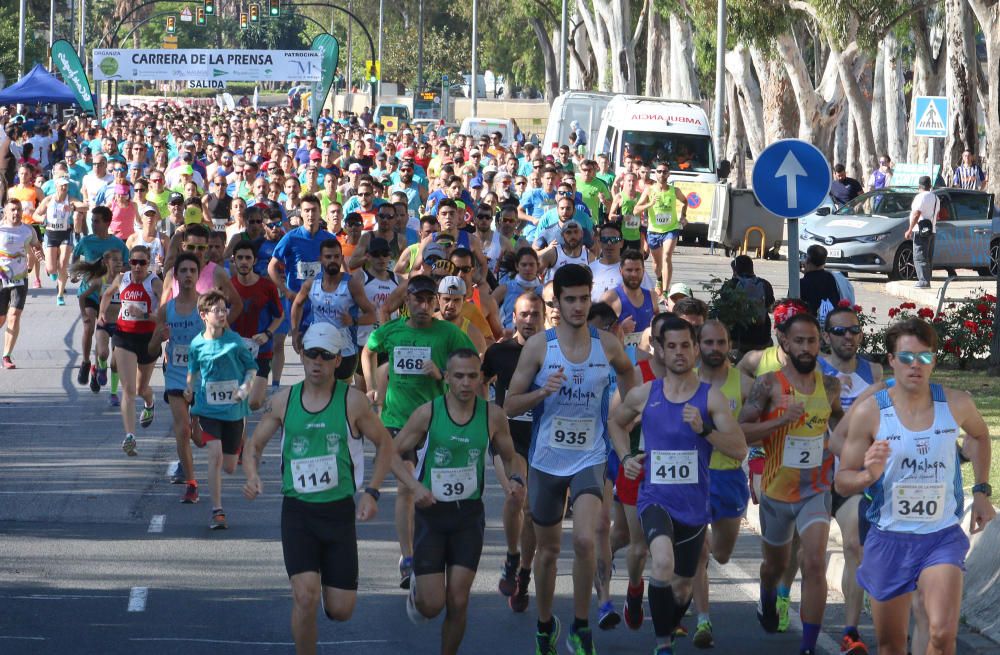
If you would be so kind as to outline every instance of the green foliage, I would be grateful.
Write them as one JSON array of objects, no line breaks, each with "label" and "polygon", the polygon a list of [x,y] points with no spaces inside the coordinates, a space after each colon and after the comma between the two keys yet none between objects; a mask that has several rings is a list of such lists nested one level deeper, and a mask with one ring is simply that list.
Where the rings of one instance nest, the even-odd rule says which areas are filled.
[{"label": "green foliage", "polygon": [[709,283],[703,283],[702,287],[708,294],[709,316],[718,320],[725,324],[731,333],[735,332],[744,331],[753,327],[761,313],[762,308],[759,300],[751,299],[741,286],[733,284],[724,284],[723,279],[713,278]]},{"label": "green foliage", "polygon": [[[6,78],[8,85],[18,81],[18,21],[19,17],[16,3],[0,4],[0,70]],[[25,72],[27,72],[37,63],[45,64],[48,58],[46,38],[33,38],[29,36],[25,42]],[[28,35],[33,35],[44,28],[29,9],[26,19],[26,31]]]}]

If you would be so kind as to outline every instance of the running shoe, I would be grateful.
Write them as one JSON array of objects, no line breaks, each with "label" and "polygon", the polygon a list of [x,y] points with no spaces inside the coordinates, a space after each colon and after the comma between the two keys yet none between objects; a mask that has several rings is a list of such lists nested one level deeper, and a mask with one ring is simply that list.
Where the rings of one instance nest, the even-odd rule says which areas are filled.
[{"label": "running shoe", "polygon": [[180,461],[173,462],[169,476],[172,484],[184,484],[187,480],[183,467]]},{"label": "running shoe", "polygon": [[98,384],[102,387],[106,386],[108,381],[108,367],[103,368],[97,367],[98,380]]},{"label": "running shoe", "polygon": [[209,526],[213,530],[227,529],[226,514],[222,508],[218,508],[213,510]]},{"label": "running shoe", "polygon": [[399,562],[400,584],[400,588],[404,589],[408,589],[410,588],[413,563],[413,557],[402,557],[401,555]]},{"label": "running shoe", "polygon": [[599,612],[598,627],[603,630],[610,630],[615,628],[621,621],[621,617],[615,609],[613,604],[610,600],[600,605]]},{"label": "running shoe", "polygon": [[644,621],[643,598],[643,592],[644,584],[640,581],[639,594],[633,595],[627,591],[623,611],[624,619],[626,624],[630,629],[635,630],[640,629]]},{"label": "running shoe", "polygon": [[513,612],[520,613],[526,611],[529,604],[528,597],[528,592],[531,578],[531,574],[530,570],[520,569],[517,575],[516,586],[516,590],[510,597],[508,601],[510,607]]},{"label": "running shoe", "polygon": [[783,633],[787,631],[790,625],[789,611],[790,605],[790,598],[778,595],[776,604],[778,619],[777,631]]},{"label": "running shoe", "polygon": [[687,628],[682,624],[678,624],[674,631],[673,636],[675,638],[685,638],[689,635]]},{"label": "running shoe", "polygon": [[510,597],[515,593],[517,584],[517,565],[512,563],[508,557],[502,568],[502,572],[498,584],[498,589],[503,596]]},{"label": "running shoe", "polygon": [[552,619],[554,623],[554,627],[550,633],[536,632],[536,648],[535,655],[557,655],[557,645],[561,630],[561,623],[557,616],[553,615]]},{"label": "running shoe", "polygon": [[120,401],[118,395],[115,393],[110,393],[108,401],[109,406],[114,407],[120,407]]},{"label": "running shoe", "polygon": [[148,428],[152,423],[154,419],[154,406],[144,406],[140,416],[140,425],[144,428]]},{"label": "running shoe", "polygon": [[759,599],[756,612],[758,620],[765,631],[769,633],[774,633],[778,631],[778,627],[779,619],[777,611],[775,607],[765,608]]},{"label": "running shoe", "polygon": [[596,655],[596,651],[593,644],[592,630],[588,627],[577,630],[570,630],[566,639],[566,646],[571,655]]},{"label": "running shoe", "polygon": [[418,625],[430,621],[415,607],[415,584],[411,584],[406,599],[406,612],[409,619],[413,624]]},{"label": "running shoe", "polygon": [[5,355],[2,359],[3,368],[8,369],[16,369],[16,366],[9,355]]},{"label": "running shoe", "polygon": [[42,284],[40,279],[36,278],[34,281],[33,286],[34,289],[38,289],[42,288]]},{"label": "running shoe", "polygon": [[698,624],[692,642],[696,648],[705,649],[714,647],[714,639],[712,633],[712,625],[710,621],[703,621]]},{"label": "running shoe", "polygon": [[59,294],[56,298],[56,302],[57,306],[65,306],[66,302],[64,296],[60,295]]},{"label": "running shoe", "polygon": [[88,360],[81,363],[77,378],[77,383],[82,386],[88,384],[91,371],[91,364]]},{"label": "running shoe", "polygon": [[89,387],[92,392],[96,394],[100,392],[101,386],[97,374],[97,370],[96,366],[91,366],[89,377]]},{"label": "running shoe", "polygon": [[198,486],[194,484],[188,484],[184,493],[180,501],[183,504],[196,504],[199,500]]},{"label": "running shoe", "polygon": [[50,280],[55,281],[58,279],[58,274],[54,273],[50,274],[49,275]]},{"label": "running shoe", "polygon": [[853,630],[843,636],[840,645],[840,651],[841,655],[868,655],[868,650],[857,631]]},{"label": "running shoe", "polygon": [[137,456],[136,444],[136,440],[134,434],[128,433],[124,439],[121,446],[123,451],[129,456]]}]

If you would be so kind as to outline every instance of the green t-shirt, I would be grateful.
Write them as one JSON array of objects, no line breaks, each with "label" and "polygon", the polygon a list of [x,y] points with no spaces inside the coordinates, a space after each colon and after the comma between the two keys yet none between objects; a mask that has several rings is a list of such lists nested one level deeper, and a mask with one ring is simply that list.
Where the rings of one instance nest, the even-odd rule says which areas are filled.
[{"label": "green t-shirt", "polygon": [[609,189],[613,186],[615,178],[615,174],[610,171],[606,173],[596,173],[596,177],[601,180],[605,182]]},{"label": "green t-shirt", "polygon": [[445,396],[439,396],[432,401],[432,414],[427,436],[427,440],[417,477],[426,488],[432,491],[436,501],[443,502],[480,499],[484,484],[484,465],[489,442],[488,404],[483,398],[476,398],[476,405],[472,416],[466,424],[460,425],[453,421],[447,409]]},{"label": "green t-shirt", "polygon": [[620,206],[620,212],[622,216],[622,231],[623,239],[630,241],[636,241],[641,239],[641,216],[635,214],[633,210],[638,201],[638,196],[631,199],[622,199]]},{"label": "green t-shirt", "polygon": [[301,395],[303,383],[294,384],[290,389],[284,420],[284,437],[282,441],[282,494],[308,502],[318,503],[338,501],[352,496],[364,474],[364,452],[362,439],[351,434],[346,417],[348,385],[336,381],[330,401],[320,412],[310,413],[302,406]]},{"label": "green t-shirt", "polygon": [[582,176],[577,176],[577,190],[581,195],[584,203],[590,211],[594,223],[599,223],[600,217],[599,213],[601,205],[599,194],[603,193],[606,198],[610,199],[611,194],[608,185],[598,178],[595,178],[589,182],[585,182]]},{"label": "green t-shirt", "polygon": [[444,393],[445,386],[443,381],[436,381],[423,374],[422,362],[429,358],[443,373],[449,355],[456,350],[463,348],[475,349],[470,339],[456,326],[446,321],[435,319],[429,328],[415,328],[410,326],[407,318],[401,317],[379,327],[368,337],[367,348],[372,351],[389,355],[389,372],[388,387],[381,418],[386,427],[398,429],[403,427],[411,414],[421,405]]},{"label": "green t-shirt", "polygon": [[676,207],[677,199],[674,185],[668,184],[666,190],[658,192],[653,205],[648,211],[649,218],[648,231],[655,233],[666,233],[679,228],[679,222]]}]

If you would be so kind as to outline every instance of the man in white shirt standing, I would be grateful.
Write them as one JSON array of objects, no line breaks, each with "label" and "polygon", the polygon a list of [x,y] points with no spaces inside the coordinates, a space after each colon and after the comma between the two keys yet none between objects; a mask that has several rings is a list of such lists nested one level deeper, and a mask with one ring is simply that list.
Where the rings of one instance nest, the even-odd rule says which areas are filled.
[{"label": "man in white shirt standing", "polygon": [[907,240],[912,238],[913,246],[913,253],[917,279],[916,288],[929,288],[932,275],[932,265],[937,216],[941,201],[931,191],[931,180],[929,176],[922,176],[919,181],[918,187],[919,191],[912,201],[909,225],[904,235]]}]

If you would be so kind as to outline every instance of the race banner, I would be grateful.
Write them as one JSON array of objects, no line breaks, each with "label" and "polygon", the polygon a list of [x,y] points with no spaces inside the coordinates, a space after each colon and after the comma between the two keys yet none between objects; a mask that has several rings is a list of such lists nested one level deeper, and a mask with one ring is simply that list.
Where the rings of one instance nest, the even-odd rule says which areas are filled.
[{"label": "race banner", "polygon": [[51,52],[53,64],[59,71],[64,81],[73,91],[79,104],[85,112],[95,116],[95,104],[85,70],[73,46],[65,40],[57,40],[53,43]]},{"label": "race banner", "polygon": [[335,37],[327,33],[316,35],[312,42],[311,50],[321,54],[321,79],[313,85],[311,100],[311,117],[314,123],[318,119],[333,82],[339,56],[339,44]]},{"label": "race banner", "polygon": [[155,49],[95,49],[92,54],[94,81],[121,80],[170,81],[175,80],[266,81],[287,81],[320,82],[322,70],[322,55],[314,50],[291,51],[263,50]]}]

